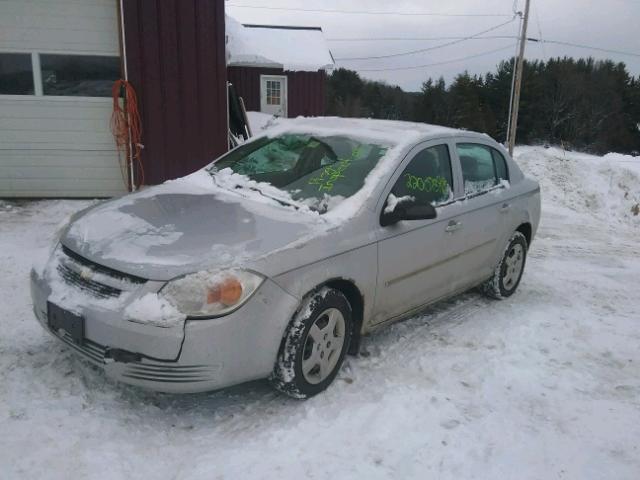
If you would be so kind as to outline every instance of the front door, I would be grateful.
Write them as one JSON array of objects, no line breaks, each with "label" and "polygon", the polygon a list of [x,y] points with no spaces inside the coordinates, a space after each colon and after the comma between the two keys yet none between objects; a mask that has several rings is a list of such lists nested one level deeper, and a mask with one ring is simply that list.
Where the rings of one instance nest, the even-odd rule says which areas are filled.
[{"label": "front door", "polygon": [[378,323],[392,319],[449,293],[455,274],[453,270],[455,242],[460,233],[457,229],[460,206],[454,199],[456,171],[452,167],[451,145],[446,142],[431,142],[417,147],[407,156],[410,160],[403,165],[400,175],[395,178],[385,208],[406,198],[417,203],[430,203],[436,206],[438,218],[430,220],[402,221],[394,225],[377,227],[379,269],[373,322]]},{"label": "front door", "polygon": [[261,112],[281,117],[287,117],[287,76],[281,76],[261,75],[260,89],[261,107]]}]

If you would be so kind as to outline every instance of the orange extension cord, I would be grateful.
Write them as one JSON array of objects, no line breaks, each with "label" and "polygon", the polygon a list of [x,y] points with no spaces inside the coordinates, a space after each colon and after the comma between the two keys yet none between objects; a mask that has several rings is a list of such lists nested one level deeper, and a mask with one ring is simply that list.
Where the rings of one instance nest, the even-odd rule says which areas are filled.
[{"label": "orange extension cord", "polygon": [[[144,170],[140,155],[143,147],[141,140],[142,132],[140,116],[138,109],[137,95],[132,85],[127,81],[122,79],[115,81],[112,89],[113,107],[113,111],[111,119],[111,129],[119,152],[123,152],[125,157],[124,165],[121,160],[121,167],[123,171],[123,179],[127,178],[127,172],[131,171],[133,162],[137,168],[137,173],[138,185],[144,185]],[[132,177],[130,188],[133,192],[135,188],[135,181]],[[121,92],[124,93],[122,105],[120,101]],[[133,152],[129,155],[129,148],[133,148]]]}]

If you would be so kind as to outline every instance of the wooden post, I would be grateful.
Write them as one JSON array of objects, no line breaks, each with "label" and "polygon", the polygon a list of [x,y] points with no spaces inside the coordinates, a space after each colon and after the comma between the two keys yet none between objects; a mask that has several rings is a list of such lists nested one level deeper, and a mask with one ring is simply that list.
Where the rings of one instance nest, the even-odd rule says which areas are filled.
[{"label": "wooden post", "polygon": [[508,145],[509,154],[513,156],[517,127],[521,87],[522,80],[525,45],[527,40],[526,36],[530,6],[530,0],[526,0],[524,15],[521,32],[519,55],[516,65],[516,69],[515,84],[513,98],[513,104],[511,110],[511,116],[509,124]]}]

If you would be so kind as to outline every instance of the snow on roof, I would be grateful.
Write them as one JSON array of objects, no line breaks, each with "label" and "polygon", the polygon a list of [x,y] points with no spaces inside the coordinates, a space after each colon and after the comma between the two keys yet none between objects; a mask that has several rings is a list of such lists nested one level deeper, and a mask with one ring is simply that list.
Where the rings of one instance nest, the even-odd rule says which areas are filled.
[{"label": "snow on roof", "polygon": [[[409,143],[416,139],[422,139],[444,137],[455,135],[486,137],[484,134],[430,124],[404,121],[357,118],[327,117],[298,117],[294,119],[277,118],[273,120],[268,131],[272,136],[275,129],[279,132],[293,130],[298,131],[321,132],[329,134],[346,134],[355,137],[383,140],[395,144]],[[254,134],[262,133],[255,130]]]},{"label": "snow on roof", "polygon": [[227,65],[234,66],[270,67],[282,68],[286,71],[314,71],[330,69],[334,66],[334,61],[323,34],[321,28],[248,25],[243,25],[226,15],[227,55]]}]

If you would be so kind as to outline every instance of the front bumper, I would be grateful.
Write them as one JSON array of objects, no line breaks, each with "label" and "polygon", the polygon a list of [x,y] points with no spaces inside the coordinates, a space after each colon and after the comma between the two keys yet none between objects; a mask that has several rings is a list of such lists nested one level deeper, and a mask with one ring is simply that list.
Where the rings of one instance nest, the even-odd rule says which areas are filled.
[{"label": "front bumper", "polygon": [[36,318],[45,329],[96,366],[102,367],[108,377],[131,385],[169,393],[190,393],[208,391],[267,377],[272,371],[284,331],[298,304],[298,300],[267,279],[246,304],[236,311],[226,316],[205,320],[188,320],[175,328],[163,328],[151,325],[139,324],[125,320],[121,311],[110,311],[88,304],[83,306],[81,314],[85,319],[85,341],[79,346],[64,332],[54,332],[48,327],[46,306],[51,290],[45,279],[32,270],[31,279],[31,291]]}]

